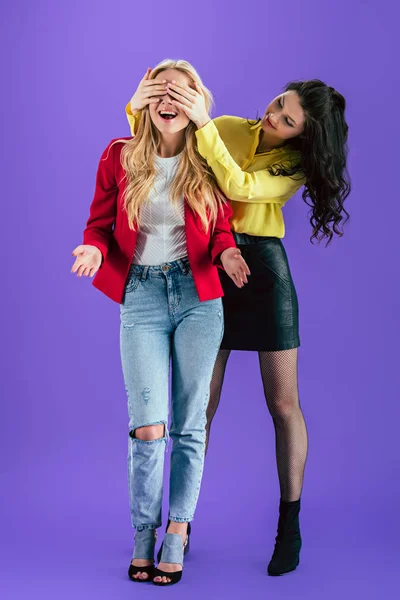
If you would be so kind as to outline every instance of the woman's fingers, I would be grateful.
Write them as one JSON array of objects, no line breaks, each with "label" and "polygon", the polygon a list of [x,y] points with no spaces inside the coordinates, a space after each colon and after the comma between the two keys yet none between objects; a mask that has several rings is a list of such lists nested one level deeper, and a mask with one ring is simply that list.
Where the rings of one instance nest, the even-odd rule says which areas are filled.
[{"label": "woman's fingers", "polygon": [[174,91],[174,92],[179,94],[187,99],[192,101],[196,98],[198,93],[197,91],[185,86],[181,86],[177,84],[168,84],[168,89]]},{"label": "woman's fingers", "polygon": [[244,283],[248,283],[247,275],[246,274],[244,270],[245,269],[240,268],[239,271],[239,276]]},{"label": "woman's fingers", "polygon": [[169,90],[168,93],[171,96],[178,101],[179,101],[180,104],[183,104],[188,107],[191,107],[193,103],[193,100],[187,98],[175,92],[176,91]]},{"label": "woman's fingers", "polygon": [[165,83],[158,81],[160,80],[156,80],[152,79],[154,80],[149,80],[143,81],[143,88],[159,87],[165,89],[166,85]]},{"label": "woman's fingers", "polygon": [[74,249],[72,253],[72,256],[78,256],[79,254],[83,254],[84,250],[83,246],[81,245],[80,245]]},{"label": "woman's fingers", "polygon": [[93,265],[93,261],[90,261],[87,265],[87,263],[81,260],[77,260],[74,264],[71,270],[72,273],[77,273],[78,278],[79,277],[85,276],[89,277],[93,277],[96,273],[99,267]]},{"label": "woman's fingers", "polygon": [[78,257],[75,261],[71,269],[72,274],[73,273],[77,272],[79,268],[82,264],[82,259]]},{"label": "woman's fingers", "polygon": [[202,89],[197,81],[194,81],[194,85],[197,92],[203,96],[204,96],[203,90]]},{"label": "woman's fingers", "polygon": [[142,80],[144,83],[144,81],[148,81],[149,76],[151,72],[151,68],[147,68],[146,72]]},{"label": "woman's fingers", "polygon": [[163,84],[159,84],[155,85],[150,85],[144,86],[143,94],[148,94],[158,92],[160,93],[165,92],[167,91],[165,85]]},{"label": "woman's fingers", "polygon": [[237,254],[239,255],[235,255],[235,259],[236,257],[240,264],[240,268],[248,275],[252,275],[251,274],[250,270],[246,262],[241,255],[242,254]]},{"label": "woman's fingers", "polygon": [[172,103],[173,105],[178,107],[179,108],[190,118],[191,114],[191,107],[187,106],[176,100],[172,100]]},{"label": "woman's fingers", "polygon": [[242,288],[244,284],[243,283],[240,277],[234,272],[231,275],[231,277],[238,288]]}]

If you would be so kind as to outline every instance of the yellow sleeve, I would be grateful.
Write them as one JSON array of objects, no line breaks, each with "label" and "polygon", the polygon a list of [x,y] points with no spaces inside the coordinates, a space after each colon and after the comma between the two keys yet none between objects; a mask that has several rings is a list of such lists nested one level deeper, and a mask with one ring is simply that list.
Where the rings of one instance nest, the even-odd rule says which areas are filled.
[{"label": "yellow sleeve", "polygon": [[221,138],[216,126],[211,120],[207,125],[196,131],[197,142],[199,151],[214,173],[221,189],[228,198],[234,201],[284,204],[304,183],[304,178],[298,175],[293,177],[271,175],[268,170],[264,169],[250,173],[243,171],[230,154]]},{"label": "yellow sleeve", "polygon": [[130,102],[126,105],[125,110],[126,114],[130,128],[132,137],[133,136],[135,136],[139,122],[141,113],[140,111],[134,115],[132,113],[131,109]]}]

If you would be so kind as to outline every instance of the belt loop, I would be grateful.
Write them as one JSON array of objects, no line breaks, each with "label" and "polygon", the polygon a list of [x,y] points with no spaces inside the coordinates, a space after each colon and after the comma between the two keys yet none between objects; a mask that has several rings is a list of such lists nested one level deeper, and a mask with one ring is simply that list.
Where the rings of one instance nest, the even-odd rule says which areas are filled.
[{"label": "belt loop", "polygon": [[142,281],[146,281],[149,269],[149,266],[146,265],[143,269],[142,273],[141,278]]},{"label": "belt loop", "polygon": [[186,275],[188,273],[188,269],[187,265],[186,265],[184,260],[180,259],[179,259],[176,261],[180,268],[182,272],[182,273]]},{"label": "belt loop", "polygon": [[186,274],[189,273],[190,273],[191,269],[190,262],[188,257],[186,257],[185,260],[185,266]]}]

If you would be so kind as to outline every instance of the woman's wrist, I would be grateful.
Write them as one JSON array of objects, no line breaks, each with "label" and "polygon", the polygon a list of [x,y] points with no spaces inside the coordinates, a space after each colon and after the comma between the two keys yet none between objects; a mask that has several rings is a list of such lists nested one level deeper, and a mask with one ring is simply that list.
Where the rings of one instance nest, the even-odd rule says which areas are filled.
[{"label": "woman's wrist", "polygon": [[221,252],[220,257],[220,261],[223,265],[224,260],[229,257],[230,252],[233,250],[237,250],[236,246],[232,246],[232,247],[227,248]]},{"label": "woman's wrist", "polygon": [[211,121],[211,119],[210,117],[206,117],[196,122],[195,123],[198,129],[200,129],[204,127],[206,125]]},{"label": "woman's wrist", "polygon": [[131,115],[132,114],[134,116],[140,112],[140,108],[135,107],[131,99],[130,104]]}]

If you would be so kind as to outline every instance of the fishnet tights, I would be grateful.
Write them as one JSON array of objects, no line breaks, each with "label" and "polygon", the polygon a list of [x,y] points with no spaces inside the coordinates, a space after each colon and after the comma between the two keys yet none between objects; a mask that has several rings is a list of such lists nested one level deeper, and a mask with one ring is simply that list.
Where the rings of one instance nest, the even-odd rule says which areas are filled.
[{"label": "fishnet tights", "polygon": [[[276,442],[276,456],[281,495],[281,499],[287,502],[299,500],[302,491],[303,479],[308,447],[308,439],[306,427],[298,395],[297,368],[298,348],[273,352],[258,352],[262,379],[267,405],[274,422]],[[219,404],[226,367],[231,350],[220,350],[215,365],[211,383],[209,404],[207,410],[207,425],[206,452],[208,448],[211,424]]]}]

